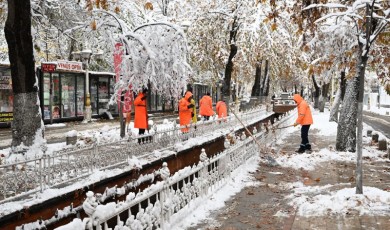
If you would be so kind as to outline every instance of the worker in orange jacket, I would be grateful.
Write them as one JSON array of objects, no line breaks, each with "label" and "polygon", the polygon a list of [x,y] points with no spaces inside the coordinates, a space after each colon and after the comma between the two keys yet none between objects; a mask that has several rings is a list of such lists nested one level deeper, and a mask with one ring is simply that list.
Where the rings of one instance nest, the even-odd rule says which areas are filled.
[{"label": "worker in orange jacket", "polygon": [[191,103],[191,98],[192,100],[193,94],[189,91],[187,91],[182,99],[180,99],[179,104],[179,114],[180,126],[186,126],[186,127],[181,129],[182,132],[189,132],[189,126],[192,120],[193,114],[194,104]]},{"label": "worker in orange jacket", "polygon": [[225,120],[223,121],[227,120],[223,118],[226,118],[227,116],[227,108],[226,103],[222,100],[221,100],[217,102],[216,107],[216,113],[218,114],[218,118],[222,118]]},{"label": "worker in orange jacket", "polygon": [[207,92],[206,95],[203,96],[199,102],[199,114],[204,117],[205,120],[209,120],[209,117],[214,115],[214,112],[212,106],[212,99],[209,92]]},{"label": "worker in orange jacket", "polygon": [[[146,100],[148,91],[147,89],[143,89],[137,96],[134,101],[135,112],[134,121],[134,128],[138,128],[139,130],[139,135],[143,135],[144,134],[146,129],[148,129],[148,118],[147,105]],[[141,141],[139,138],[138,140],[139,144]]]},{"label": "worker in orange jacket", "polygon": [[310,108],[310,107],[306,101],[298,94],[294,94],[293,98],[296,104],[297,104],[298,112],[298,116],[294,124],[294,126],[301,125],[301,142],[300,146],[298,150],[295,151],[298,153],[303,153],[306,151],[310,152],[311,150],[311,146],[309,142],[308,136],[309,128],[310,130],[310,125],[313,124],[313,120],[312,115]]}]

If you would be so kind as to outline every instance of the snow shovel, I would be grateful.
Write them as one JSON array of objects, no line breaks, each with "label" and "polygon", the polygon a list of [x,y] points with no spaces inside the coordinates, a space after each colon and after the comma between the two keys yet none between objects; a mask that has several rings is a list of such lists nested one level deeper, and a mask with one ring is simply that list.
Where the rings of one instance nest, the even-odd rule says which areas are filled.
[{"label": "snow shovel", "polygon": [[287,128],[294,126],[295,125],[290,125],[282,127],[274,128],[274,130],[278,129],[282,129]]},{"label": "snow shovel", "polygon": [[[255,137],[252,134],[241,120],[231,108],[229,106],[229,109],[234,115],[241,124],[250,135],[257,145],[258,145],[260,151],[262,148],[262,147]],[[270,156],[265,156],[265,158],[268,162],[268,165],[271,167],[277,166],[279,164]]]},{"label": "snow shovel", "polygon": [[236,114],[230,107],[229,105],[229,109],[231,113],[232,112],[237,119],[249,134],[258,146],[260,150],[261,148],[262,150],[262,147],[255,137],[251,134],[253,133],[249,131],[249,130],[241,120]]}]

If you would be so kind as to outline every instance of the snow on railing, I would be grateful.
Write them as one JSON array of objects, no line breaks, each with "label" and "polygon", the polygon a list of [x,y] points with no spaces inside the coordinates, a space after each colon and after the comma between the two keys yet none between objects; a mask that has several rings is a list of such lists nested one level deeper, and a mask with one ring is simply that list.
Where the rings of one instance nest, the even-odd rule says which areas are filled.
[{"label": "snow on railing", "polygon": [[[83,207],[88,216],[82,222],[85,229],[154,229],[171,229],[188,215],[189,209],[193,210],[213,194],[226,184],[230,177],[234,177],[235,170],[253,157],[258,154],[264,154],[255,143],[253,139],[243,134],[239,137],[233,136],[231,140],[225,139],[225,144],[226,150],[208,159],[204,149],[201,151],[199,163],[191,167],[189,166],[177,172],[169,178],[169,170],[165,161],[158,173],[163,180],[152,185],[141,192],[128,194],[125,200],[117,203],[113,202],[104,205],[100,205],[92,191],[88,192],[87,197],[83,205]],[[270,143],[275,141],[274,137],[282,132],[274,129],[272,133],[263,131],[258,133],[255,130],[253,136],[262,143]],[[276,122],[279,126],[291,121],[291,116]]]},{"label": "snow on railing", "polygon": [[[129,139],[111,143],[95,143],[91,146],[87,148],[64,152],[55,153],[38,158],[2,165],[0,165],[0,204],[25,196],[33,194],[55,186],[58,187],[63,187],[88,176],[97,170],[102,170],[127,166],[129,158],[135,156],[141,157],[150,154],[154,151],[163,147],[172,148],[175,143],[194,137],[209,135],[218,130],[237,130],[242,127],[234,116],[229,116],[226,121],[216,120],[196,123],[196,130],[193,126],[188,133],[181,133],[181,127],[176,127],[165,129],[159,129],[155,125],[153,129],[154,133],[150,135],[131,137]],[[257,109],[239,115],[241,120],[247,125],[255,123],[262,119],[266,116],[266,111]]]},{"label": "snow on railing", "polygon": [[248,138],[243,141],[239,141],[229,149],[209,159],[203,156],[199,157],[203,160],[196,165],[184,168],[165,180],[157,183],[137,194],[131,193],[127,196],[126,201],[116,203],[112,202],[104,205],[98,205],[93,197],[93,193],[89,192],[88,196],[83,205],[84,209],[89,217],[83,221],[86,225],[86,229],[108,229],[108,222],[116,221],[116,226],[126,226],[131,229],[170,229],[173,224],[179,220],[178,216],[183,216],[184,208],[189,205],[193,208],[201,203],[212,194],[226,184],[227,180],[235,169],[244,163],[253,156],[259,153],[258,147],[252,143],[251,139]]}]

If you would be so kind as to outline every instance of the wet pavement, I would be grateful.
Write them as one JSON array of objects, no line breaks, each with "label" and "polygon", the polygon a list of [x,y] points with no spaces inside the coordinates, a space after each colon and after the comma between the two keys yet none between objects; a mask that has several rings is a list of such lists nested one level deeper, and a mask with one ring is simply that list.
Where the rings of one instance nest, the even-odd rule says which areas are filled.
[{"label": "wet pavement", "polygon": [[[340,229],[390,229],[390,208],[386,211],[386,216],[379,216],[361,215],[352,209],[341,215],[329,214],[325,216],[305,217],[298,214],[296,208],[290,205],[286,196],[294,193],[283,184],[301,182],[306,186],[318,186],[331,185],[324,193],[334,190],[339,190],[343,188],[355,188],[355,164],[351,162],[332,161],[321,164],[312,171],[275,166],[271,166],[264,161],[253,175],[256,186],[246,187],[239,193],[226,202],[226,206],[221,210],[213,212],[210,218],[197,226],[188,229],[193,230],[197,229],[216,230],[267,229],[323,229],[327,230]],[[390,161],[376,161],[366,156],[363,161],[363,185],[390,191]],[[300,133],[298,129],[289,135],[289,137],[283,140],[283,146],[275,146],[273,157],[277,155],[292,155],[300,140]],[[336,136],[322,136],[315,130],[311,130],[309,134],[314,151],[324,148],[332,148],[335,144]],[[314,196],[322,193],[317,191]]]},{"label": "wet pavement", "polygon": [[363,121],[372,127],[373,129],[382,133],[389,139],[390,139],[390,116],[381,115],[365,111],[364,110],[363,117]]}]

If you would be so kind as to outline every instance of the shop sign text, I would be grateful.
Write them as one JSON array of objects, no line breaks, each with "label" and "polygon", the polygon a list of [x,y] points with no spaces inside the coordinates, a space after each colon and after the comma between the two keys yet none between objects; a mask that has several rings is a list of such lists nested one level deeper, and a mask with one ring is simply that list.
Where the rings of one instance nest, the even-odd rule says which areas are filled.
[{"label": "shop sign text", "polygon": [[13,119],[13,112],[0,112],[0,122],[11,122]]},{"label": "shop sign text", "polygon": [[42,71],[45,72],[52,73],[50,72],[55,72],[56,70],[56,64],[50,63],[42,63],[41,66]]},{"label": "shop sign text", "polygon": [[60,70],[71,70],[75,71],[73,70],[81,71],[82,69],[82,64],[81,62],[67,61],[57,61],[57,69]]}]

